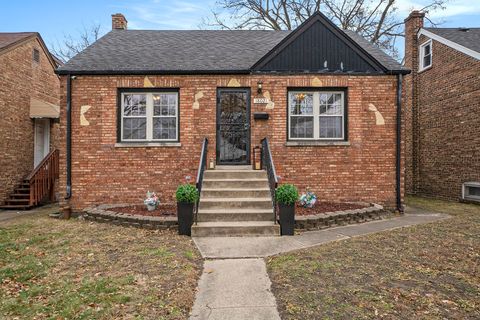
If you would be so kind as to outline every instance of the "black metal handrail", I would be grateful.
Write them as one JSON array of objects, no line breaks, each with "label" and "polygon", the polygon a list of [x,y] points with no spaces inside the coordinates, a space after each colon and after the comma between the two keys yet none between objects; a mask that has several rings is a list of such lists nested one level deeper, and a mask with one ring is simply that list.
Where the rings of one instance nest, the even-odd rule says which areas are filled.
[{"label": "black metal handrail", "polygon": [[204,173],[206,167],[207,157],[208,143],[208,139],[205,137],[203,141],[202,147],[197,174],[196,183],[196,187],[198,191],[199,194],[198,199],[195,206],[194,215],[194,220],[195,224],[197,224],[198,218],[198,211],[199,205],[202,186]]},{"label": "black metal handrail", "polygon": [[267,173],[269,186],[271,194],[273,210],[273,218],[275,224],[277,222],[276,205],[275,194],[278,183],[278,179],[272,157],[269,145],[268,138],[261,139],[262,148],[261,155],[262,162],[262,166],[266,171]]}]

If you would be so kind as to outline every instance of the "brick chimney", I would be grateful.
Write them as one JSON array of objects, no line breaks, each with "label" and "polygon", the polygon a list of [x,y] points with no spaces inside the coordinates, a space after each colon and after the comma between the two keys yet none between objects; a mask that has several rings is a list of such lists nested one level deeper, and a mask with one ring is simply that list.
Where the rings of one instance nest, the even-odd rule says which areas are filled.
[{"label": "brick chimney", "polygon": [[418,11],[412,11],[408,17],[404,20],[405,24],[405,66],[413,71],[417,72],[418,66],[418,41],[417,34],[419,29],[423,27],[424,21],[425,13]]},{"label": "brick chimney", "polygon": [[115,29],[126,30],[127,28],[127,24],[128,22],[123,14],[119,13],[115,13],[117,14],[112,14],[112,30]]},{"label": "brick chimney", "polygon": [[405,135],[405,187],[407,193],[415,194],[418,190],[419,170],[417,165],[419,158],[419,143],[418,138],[419,134],[418,119],[418,111],[417,100],[418,96],[417,85],[417,74],[419,65],[418,40],[417,36],[419,29],[423,27],[425,13],[417,11],[412,11],[408,17],[404,20],[405,24],[405,67],[411,70],[411,74],[405,76],[403,89],[404,111]]}]

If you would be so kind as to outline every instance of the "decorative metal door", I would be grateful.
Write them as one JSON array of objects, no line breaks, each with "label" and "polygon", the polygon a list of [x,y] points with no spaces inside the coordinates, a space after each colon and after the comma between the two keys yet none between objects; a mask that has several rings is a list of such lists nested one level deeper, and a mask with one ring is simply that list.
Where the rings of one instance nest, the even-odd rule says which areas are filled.
[{"label": "decorative metal door", "polygon": [[217,93],[217,140],[216,151],[218,164],[227,164],[238,165],[250,163],[250,93],[248,89],[219,89]]}]

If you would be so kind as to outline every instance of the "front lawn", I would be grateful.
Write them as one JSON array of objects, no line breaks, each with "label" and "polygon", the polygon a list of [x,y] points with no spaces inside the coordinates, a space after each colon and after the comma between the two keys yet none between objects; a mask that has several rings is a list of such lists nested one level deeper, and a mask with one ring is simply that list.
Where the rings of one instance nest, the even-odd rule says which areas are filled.
[{"label": "front lawn", "polygon": [[166,231],[162,232],[120,227],[111,225],[80,221],[76,219],[67,221],[50,219],[44,214],[20,218],[7,223],[0,224],[0,318],[7,319],[185,319],[193,303],[197,283],[202,267],[202,260],[190,238],[177,236],[174,232]]},{"label": "front lawn", "polygon": [[273,291],[279,305],[279,310],[283,319],[370,319],[374,318],[397,319],[480,319],[480,206],[417,198],[409,198],[407,203],[426,209],[450,214],[453,218],[437,222],[350,239],[273,257],[267,261]]}]

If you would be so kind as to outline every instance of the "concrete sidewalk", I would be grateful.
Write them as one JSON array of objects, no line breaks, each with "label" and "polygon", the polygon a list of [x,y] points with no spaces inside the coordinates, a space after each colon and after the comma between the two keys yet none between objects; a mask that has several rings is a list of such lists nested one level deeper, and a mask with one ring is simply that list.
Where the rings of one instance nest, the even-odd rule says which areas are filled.
[{"label": "concrete sidewalk", "polygon": [[14,210],[0,210],[0,224],[4,222],[9,222],[12,220],[25,216],[33,215],[44,214],[58,213],[60,209],[59,208],[58,204],[51,204],[40,207],[29,210],[22,211]]},{"label": "concrete sidewalk", "polygon": [[229,259],[225,260],[206,260],[204,266],[204,271],[199,282],[199,292],[191,313],[190,320],[202,320],[206,319],[213,320],[239,320],[250,319],[248,320],[280,319],[277,309],[276,301],[270,290],[271,283],[266,270],[266,266],[263,259]]},{"label": "concrete sidewalk", "polygon": [[390,230],[420,224],[432,222],[439,220],[448,218],[449,216],[444,214],[420,212],[415,210],[410,209],[407,214],[395,218],[333,228],[325,230],[305,232],[295,236],[273,237],[209,237],[193,238],[203,258],[210,259],[247,258],[261,258],[285,252],[311,247],[333,241],[347,239],[352,237]]},{"label": "concrete sidewalk", "polygon": [[205,261],[203,274],[200,279],[196,298],[191,315],[191,320],[218,320],[269,319],[276,320],[280,319],[276,304],[276,300],[270,290],[271,284],[266,269],[266,265],[263,258],[280,253],[306,248],[353,237],[442,220],[450,216],[443,214],[427,212],[412,208],[408,208],[407,213],[396,218],[334,228],[328,230],[305,232],[299,235],[288,237],[215,237],[193,238],[203,257],[207,259],[219,259]]}]

